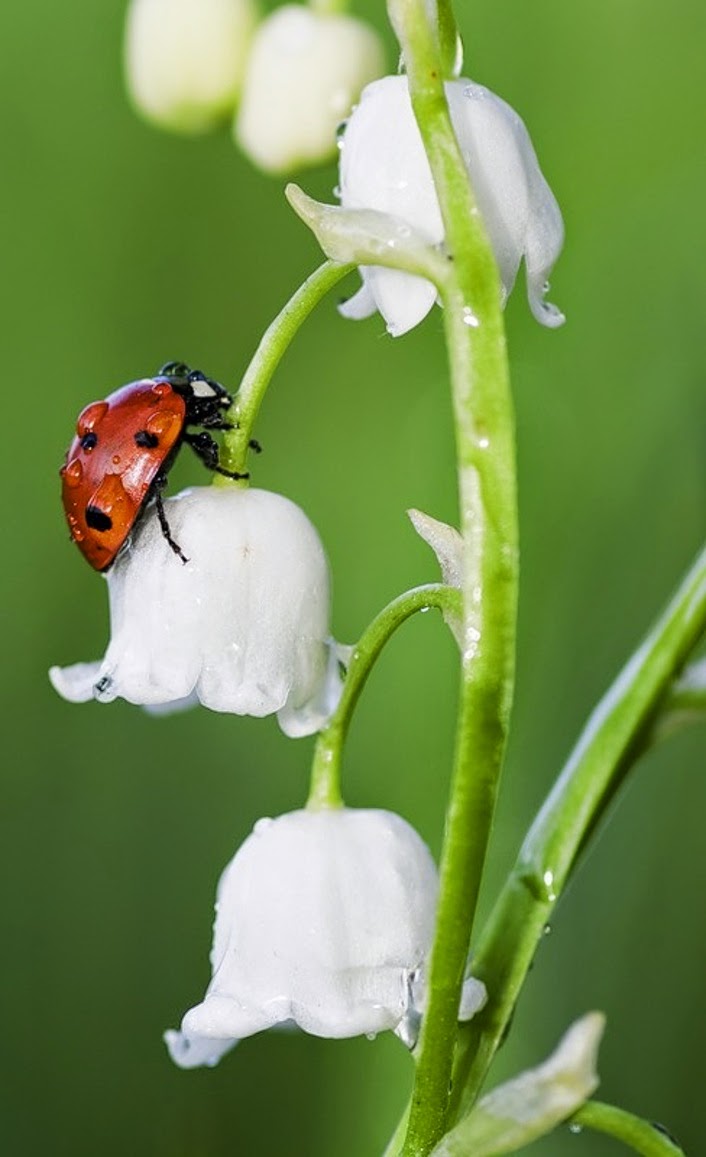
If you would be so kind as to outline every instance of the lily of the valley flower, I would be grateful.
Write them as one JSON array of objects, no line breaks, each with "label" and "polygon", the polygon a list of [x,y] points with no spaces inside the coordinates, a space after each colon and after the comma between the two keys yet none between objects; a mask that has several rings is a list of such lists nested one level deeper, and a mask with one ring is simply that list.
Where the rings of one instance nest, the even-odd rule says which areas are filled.
[{"label": "lily of the valley flower", "polygon": [[310,734],[321,727],[336,703],[340,686],[336,651],[329,639],[329,578],[327,562],[318,534],[303,512],[290,500],[267,491],[212,487],[190,489],[164,502],[172,535],[189,561],[186,565],[173,553],[163,534],[155,511],[149,508],[138,528],[107,574],[111,610],[112,638],[102,661],[54,669],[49,673],[56,690],[70,701],[123,699],[149,707],[177,707],[196,700],[216,711],[262,716],[277,712],[281,728],[290,736]]},{"label": "lily of the valley flower", "polygon": [[259,26],[248,63],[241,105],[236,124],[236,136],[242,148],[258,166],[269,172],[286,172],[298,167],[325,162],[336,154],[336,128],[349,114],[363,87],[385,71],[383,50],[376,33],[368,26],[348,15],[320,13],[298,4],[287,4],[274,12]]},{"label": "lily of the valley flower", "polygon": [[[445,83],[451,118],[498,266],[505,296],[511,293],[521,260],[525,259],[529,304],[536,319],[548,326],[559,326],[565,318],[557,309],[544,301],[547,279],[563,245],[563,223],[558,205],[543,175],[524,123],[509,105],[482,86],[463,78]],[[371,209],[396,216],[434,245],[443,244],[444,229],[430,168],[412,109],[406,76],[388,76],[368,86],[349,120],[342,139],[340,174],[340,203],[346,209]],[[431,282],[400,270],[362,265],[363,288],[340,309],[344,316],[359,319],[380,311],[392,336],[402,335],[423,320],[437,299],[437,290]]]},{"label": "lily of the valley flower", "polygon": [[125,65],[128,90],[138,110],[160,126],[182,132],[203,132],[233,112],[241,89],[247,56],[256,20],[256,10],[253,0],[131,0],[127,15],[125,43]]},{"label": "lily of the valley flower", "polygon": [[[223,873],[218,889],[211,964],[213,976],[204,1000],[184,1016],[180,1031],[169,1031],[164,1036],[173,1060],[183,1068],[215,1064],[240,1039],[274,1026],[293,1023],[308,1033],[323,1037],[342,1038],[391,1030],[413,1046],[424,1001],[424,966],[431,943],[438,889],[436,867],[429,851],[417,833],[401,817],[385,811],[340,809],[296,812],[260,821]],[[485,988],[472,978],[465,984],[460,1016],[467,1020],[485,1003]]]}]

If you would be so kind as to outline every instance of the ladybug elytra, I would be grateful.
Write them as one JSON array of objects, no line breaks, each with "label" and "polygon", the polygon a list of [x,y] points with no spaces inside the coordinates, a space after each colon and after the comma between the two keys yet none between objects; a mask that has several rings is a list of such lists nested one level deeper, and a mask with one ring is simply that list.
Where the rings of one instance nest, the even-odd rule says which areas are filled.
[{"label": "ladybug elytra", "polygon": [[[71,536],[91,566],[101,572],[110,567],[147,504],[154,500],[162,532],[173,551],[184,561],[188,561],[171,536],[161,496],[169,470],[181,445],[187,443],[209,469],[238,480],[248,476],[225,470],[218,463],[218,445],[208,431],[232,428],[223,415],[232,403],[232,396],[218,383],[182,363],[170,362],[163,366],[155,377],[132,382],[85,408],[78,417],[75,436],[61,469],[63,502]],[[198,433],[189,431],[192,426],[203,427]]]}]

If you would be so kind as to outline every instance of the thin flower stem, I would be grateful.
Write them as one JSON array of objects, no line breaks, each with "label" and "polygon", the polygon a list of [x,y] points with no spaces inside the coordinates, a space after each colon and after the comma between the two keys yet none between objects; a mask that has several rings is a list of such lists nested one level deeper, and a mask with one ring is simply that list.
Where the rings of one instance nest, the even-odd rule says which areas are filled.
[{"label": "thin flower stem", "polygon": [[444,69],[423,0],[389,0],[390,14],[402,47],[415,114],[431,167],[444,224],[450,269],[441,291],[450,366],[458,461],[460,520],[464,544],[464,638],[455,760],[440,873],[440,895],[435,939],[430,960],[429,1001],[423,1022],[407,1135],[403,1151],[406,1157],[425,1157],[447,1129],[452,1066],[458,1033],[457,1012],[506,741],[513,683],[518,564],[518,543],[514,455],[514,430],[498,271],[469,184],[467,172],[450,120],[443,84]]},{"label": "thin flower stem", "polygon": [[339,704],[327,726],[318,736],[312,767],[310,792],[307,806],[314,809],[341,806],[340,779],[342,751],[356,704],[369,675],[382,649],[400,625],[416,613],[435,607],[449,614],[458,614],[461,593],[453,588],[442,584],[430,584],[410,590],[399,596],[384,608],[370,624],[352,651]]},{"label": "thin flower stem", "polygon": [[224,437],[220,464],[228,471],[246,473],[247,460],[254,423],[269,383],[284,353],[302,325],[316,306],[354,267],[326,261],[300,286],[265,332],[243,378],[233,404],[226,417],[233,427]]},{"label": "thin flower stem", "polygon": [[505,1035],[517,999],[550,916],[583,848],[639,755],[649,746],[660,711],[669,701],[671,685],[706,630],[706,552],[704,548],[656,624],[591,715],[578,742],[527,835],[515,865],[501,893],[481,937],[474,960],[474,974],[486,983],[490,999],[485,1009],[462,1031],[454,1074],[454,1115],[466,1113],[475,1101],[497,1049]]},{"label": "thin flower stem", "polygon": [[588,1101],[571,1119],[570,1124],[579,1129],[586,1127],[609,1135],[622,1142],[643,1157],[685,1157],[684,1150],[660,1127],[617,1107],[598,1101]]}]

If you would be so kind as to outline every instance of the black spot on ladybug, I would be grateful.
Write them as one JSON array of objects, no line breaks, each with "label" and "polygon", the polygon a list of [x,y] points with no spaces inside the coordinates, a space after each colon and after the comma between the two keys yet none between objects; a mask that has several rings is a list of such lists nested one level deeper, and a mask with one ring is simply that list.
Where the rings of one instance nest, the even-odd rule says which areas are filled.
[{"label": "black spot on ladybug", "polygon": [[148,448],[152,449],[157,447],[159,443],[157,435],[146,430],[140,430],[135,434],[134,439],[137,446],[143,448]]},{"label": "black spot on ladybug", "polygon": [[96,433],[91,431],[83,435],[80,439],[80,444],[82,449],[89,452],[94,449],[98,442],[98,437]]},{"label": "black spot on ladybug", "polygon": [[85,514],[86,523],[90,528],[100,532],[104,532],[112,529],[113,523],[111,518],[96,506],[88,505]]}]

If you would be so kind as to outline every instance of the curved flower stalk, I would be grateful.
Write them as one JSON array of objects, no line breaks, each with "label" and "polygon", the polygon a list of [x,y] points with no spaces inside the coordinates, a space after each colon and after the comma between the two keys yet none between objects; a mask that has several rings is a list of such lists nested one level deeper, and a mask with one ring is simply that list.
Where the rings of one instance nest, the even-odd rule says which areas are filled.
[{"label": "curved flower stalk", "polygon": [[[180,1031],[164,1034],[172,1059],[183,1068],[215,1064],[238,1040],[277,1025],[291,1023],[318,1037],[342,1038],[391,1030],[413,1047],[425,1001],[425,962],[432,936],[438,887],[435,863],[420,836],[400,816],[381,810],[324,809],[299,811],[260,821],[223,873],[218,889],[211,965],[214,974],[203,1002],[185,1014]],[[464,987],[460,1016],[468,1019],[485,1003],[485,988],[472,978]]]},{"label": "curved flower stalk", "polygon": [[242,101],[235,127],[237,141],[254,163],[267,172],[280,173],[302,166],[323,163],[336,155],[336,128],[348,116],[363,87],[385,71],[383,47],[374,29],[347,15],[316,12],[300,4],[288,4],[276,10],[259,26],[248,63]]},{"label": "curved flower stalk", "polygon": [[196,133],[206,131],[233,112],[241,89],[249,48],[257,17],[254,0],[132,0],[127,11],[125,38],[125,68],[127,88],[137,109],[148,119],[162,127],[179,132]]},{"label": "curved flower stalk", "polygon": [[187,490],[164,503],[172,535],[189,560],[186,565],[174,554],[161,531],[156,511],[148,511],[130,542],[107,574],[111,610],[112,638],[102,661],[52,669],[49,675],[57,691],[73,703],[95,698],[104,703],[119,697],[143,706],[177,708],[196,701],[216,711],[259,716],[277,713],[281,727],[289,736],[308,735],[321,727],[337,702],[340,686],[335,648],[329,639],[329,577],[326,557],[316,530],[296,504],[279,495],[255,489],[208,487]]},{"label": "curved flower stalk", "polygon": [[[563,245],[563,223],[558,205],[543,175],[524,123],[509,105],[482,86],[463,78],[446,82],[445,89],[452,123],[499,269],[504,298],[512,291],[521,260],[525,260],[529,304],[536,319],[553,328],[564,321],[562,313],[544,301],[547,279]],[[407,76],[388,76],[368,86],[347,124],[342,140],[340,171],[340,196],[343,209],[371,209],[396,216],[433,246],[443,245],[445,232],[430,166],[412,109]],[[393,337],[406,333],[427,316],[437,298],[437,289],[431,282],[398,270],[362,265],[363,287],[340,308],[344,316],[356,319],[365,318],[380,310]],[[467,324],[475,323],[470,310]]]}]

